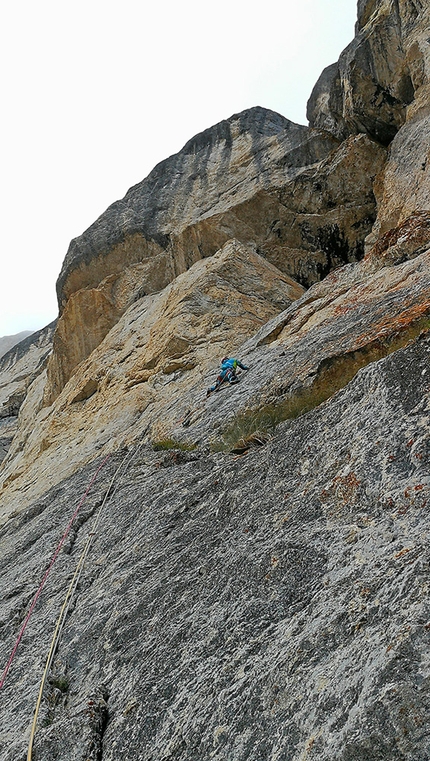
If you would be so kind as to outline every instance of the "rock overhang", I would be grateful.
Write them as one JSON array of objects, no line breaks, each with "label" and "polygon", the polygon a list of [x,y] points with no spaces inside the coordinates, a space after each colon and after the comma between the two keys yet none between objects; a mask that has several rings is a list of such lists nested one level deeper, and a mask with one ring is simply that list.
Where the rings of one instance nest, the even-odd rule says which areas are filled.
[{"label": "rock overhang", "polygon": [[[246,197],[254,191],[253,183],[260,187],[263,175],[268,177],[265,183],[273,184],[274,174],[278,183],[285,177],[292,176],[303,167],[318,162],[338,143],[333,137],[294,123],[274,112],[259,106],[234,115],[206,130],[188,141],[182,150],[158,164],[146,179],[132,187],[121,200],[113,203],[84,234],[73,240],[66,255],[57,283],[57,293],[61,311],[64,304],[63,290],[69,293],[66,283],[75,268],[88,268],[94,258],[107,256],[112,249],[124,242],[126,237],[139,234],[163,249],[169,248],[170,233],[214,212],[210,208],[219,204],[219,195],[237,194],[236,180],[228,179],[237,171],[238,161],[255,163],[255,168],[247,180],[249,187],[243,186]],[[214,177],[207,177],[210,164],[218,164]],[[234,206],[233,196],[228,203]],[[194,193],[195,199],[190,203],[190,198]],[[202,205],[203,215],[198,211]]]}]

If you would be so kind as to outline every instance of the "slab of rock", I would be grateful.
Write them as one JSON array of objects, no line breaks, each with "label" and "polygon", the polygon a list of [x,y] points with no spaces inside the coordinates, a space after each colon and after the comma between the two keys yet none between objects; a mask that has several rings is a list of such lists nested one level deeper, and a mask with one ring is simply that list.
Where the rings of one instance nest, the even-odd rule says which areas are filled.
[{"label": "slab of rock", "polygon": [[383,180],[380,184],[379,209],[376,223],[367,243],[371,245],[377,241],[380,236],[403,223],[413,214],[430,211],[430,107],[418,111],[400,130],[394,139],[390,148],[389,159],[383,174]]},{"label": "slab of rock", "polygon": [[350,138],[332,151],[328,157],[312,168],[306,169],[280,188],[272,187],[260,191],[250,199],[220,214],[215,214],[172,236],[176,250],[200,252],[205,256],[209,256],[230,237],[235,237],[251,246],[281,270],[307,287],[320,280],[334,268],[348,262],[360,260],[364,253],[364,240],[371,230],[376,214],[373,186],[375,178],[383,169],[386,158],[386,151],[363,135]]},{"label": "slab of rock", "polygon": [[[199,261],[158,294],[144,297],[129,308],[101,344],[75,372],[52,407],[43,406],[43,399],[47,392],[46,373],[38,377],[29,389],[20,413],[19,428],[1,472],[5,500],[0,496],[2,515],[21,507],[35,488],[39,493],[95,456],[99,447],[115,448],[134,426],[148,423],[147,414],[153,409],[154,436],[162,437],[178,417],[183,418],[185,391],[194,400],[205,391],[203,377],[228,351],[233,351],[263,325],[304,293],[303,288],[260,256],[233,240],[213,257]],[[22,495],[25,483],[27,498]]]},{"label": "slab of rock", "polygon": [[[28,500],[93,458],[98,450],[111,451],[134,439],[142,432],[154,442],[172,441],[189,446],[242,450],[253,444],[253,434],[267,433],[282,420],[298,415],[323,402],[352,379],[358,370],[405,345],[427,329],[430,316],[430,253],[427,246],[421,254],[411,245],[396,265],[388,261],[386,251],[335,271],[279,313],[280,301],[298,295],[286,278],[262,258],[238,244],[230,243],[217,256],[200,261],[159,294],[145,297],[128,310],[87,361],[80,365],[51,408],[41,407],[45,378],[33,385],[20,414],[20,431],[14,441],[2,473],[3,490],[1,500],[4,518],[10,510],[21,509]],[[235,388],[228,388],[206,399],[206,390],[218,373],[220,359],[225,354],[238,356],[252,369]],[[22,484],[31,484],[24,499]],[[414,244],[422,251],[422,241],[418,236]]]},{"label": "slab of rock", "polygon": [[0,419],[18,415],[21,404],[24,399],[29,386],[46,365],[47,358],[52,349],[52,339],[55,329],[56,323],[55,321],[41,330],[34,333],[11,348],[0,359]]},{"label": "slab of rock", "polygon": [[[343,391],[304,417],[288,422],[265,447],[257,448],[245,457],[177,451],[154,452],[144,446],[117,452],[102,471],[35,610],[4,687],[0,716],[0,756],[3,761],[24,757],[40,679],[55,620],[74,569],[115,471],[123,463],[102,516],[55,658],[45,694],[35,738],[34,753],[45,761],[93,758],[102,747],[104,761],[121,758],[252,761],[271,758],[299,761],[414,761],[430,757],[428,730],[430,673],[428,654],[429,621],[428,598],[429,410],[429,339],[425,338],[363,369]],[[78,499],[87,487],[100,459],[57,485],[1,530],[0,575],[2,598],[0,657],[4,664],[40,576]]]},{"label": "slab of rock", "polygon": [[308,116],[311,126],[325,129],[340,138],[344,138],[352,132],[364,132],[374,139],[390,147],[387,163],[376,179],[373,186],[378,206],[377,220],[366,242],[366,251],[376,244],[379,238],[405,222],[413,215],[430,210],[429,150],[430,140],[429,102],[430,90],[430,48],[428,40],[430,9],[427,3],[403,0],[399,2],[364,0],[358,4],[358,20],[355,39],[342,54],[338,63],[325,69],[314,89],[308,104]]},{"label": "slab of rock", "polygon": [[[230,239],[235,238],[257,251],[285,273],[307,286],[319,280],[335,266],[362,258],[365,238],[370,233],[376,214],[373,181],[384,165],[386,151],[364,136],[352,138],[337,149],[333,138],[289,122],[278,115],[257,108],[235,116],[191,140],[181,152],[155,168],[148,178],[127,193],[123,201],[113,205],[80,239],[73,241],[65,260],[59,282],[63,307],[54,340],[54,348],[48,371],[50,390],[46,397],[47,403],[54,400],[77,366],[100,342],[130,304],[142,295],[157,292],[200,258],[211,256]],[[166,236],[163,249],[158,232]]]},{"label": "slab of rock", "polygon": [[[64,530],[101,462],[110,455],[76,516],[22,640],[3,689],[0,710],[0,761],[15,761],[25,755],[36,698],[53,627],[74,570],[88,538],[92,544],[48,679],[35,738],[35,757],[48,761],[131,758],[149,761],[263,761],[427,761],[430,757],[428,552],[430,365],[430,224],[426,156],[428,149],[428,9],[423,2],[358,0],[357,39],[316,90],[315,114],[332,134],[309,131],[261,109],[248,111],[198,136],[111,209],[70,250],[62,275],[64,301],[49,375],[39,361],[29,384],[29,366],[23,365],[21,400],[12,396],[21,359],[0,360],[0,385],[8,372],[8,412],[0,421],[0,494],[0,662],[6,663],[33,596]],[[205,397],[225,354],[238,356],[250,367],[237,384]],[[145,194],[151,185],[153,217],[145,219]],[[307,293],[290,275],[311,286]],[[17,402],[19,416],[7,414]]]},{"label": "slab of rock", "polygon": [[[116,202],[81,236],[71,242],[57,283],[60,317],[54,341],[53,356],[48,369],[50,391],[45,398],[50,402],[54,400],[77,366],[98,345],[126,308],[141,296],[159,291],[202,257],[212,255],[228,240],[234,237],[256,248],[256,242],[243,233],[247,224],[247,214],[241,215],[240,206],[252,199],[265,187],[281,187],[293,179],[303,168],[316,164],[338,144],[330,135],[298,125],[271,111],[257,107],[235,115],[194,137],[179,153],[160,163],[145,180],[129,190],[124,199]],[[208,230],[205,220],[217,218],[237,207],[238,224],[226,231],[224,224],[211,223]],[[266,230],[275,220],[256,214],[254,203],[253,220]]]}]

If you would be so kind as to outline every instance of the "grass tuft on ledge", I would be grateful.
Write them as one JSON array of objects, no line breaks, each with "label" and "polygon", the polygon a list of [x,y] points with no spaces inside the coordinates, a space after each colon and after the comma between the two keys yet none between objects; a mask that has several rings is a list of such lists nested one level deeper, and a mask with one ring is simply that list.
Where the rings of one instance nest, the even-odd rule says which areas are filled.
[{"label": "grass tuft on ledge", "polygon": [[191,451],[195,450],[197,448],[196,444],[183,442],[170,438],[156,440],[152,442],[152,447],[154,451],[166,451],[170,450]]}]

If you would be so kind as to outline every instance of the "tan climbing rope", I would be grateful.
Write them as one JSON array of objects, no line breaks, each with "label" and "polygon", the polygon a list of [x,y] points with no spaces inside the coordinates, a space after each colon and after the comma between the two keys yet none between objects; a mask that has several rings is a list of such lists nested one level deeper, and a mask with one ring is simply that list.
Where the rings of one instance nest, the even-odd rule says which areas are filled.
[{"label": "tan climbing rope", "polygon": [[[50,669],[55,652],[58,646],[61,634],[73,596],[73,594],[77,586],[83,569],[86,558],[96,535],[96,531],[104,508],[111,493],[112,488],[117,478],[120,471],[126,463],[128,459],[132,460],[136,455],[142,446],[143,442],[142,440],[134,452],[128,452],[123,459],[113,475],[105,494],[91,531],[87,539],[75,569],[74,575],[71,580],[59,615],[55,627],[47,657],[41,681],[32,724],[27,754],[27,761],[32,761],[33,755],[33,746],[39,712],[46,680]],[[143,433],[142,436],[146,433],[147,428]]]}]

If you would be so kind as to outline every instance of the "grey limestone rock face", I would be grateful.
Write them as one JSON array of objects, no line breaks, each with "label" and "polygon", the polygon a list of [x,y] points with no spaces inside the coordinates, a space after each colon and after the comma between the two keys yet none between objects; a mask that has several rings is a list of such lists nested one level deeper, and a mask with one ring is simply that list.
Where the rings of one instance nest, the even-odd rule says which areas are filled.
[{"label": "grey limestone rock face", "polygon": [[38,377],[45,367],[47,358],[52,348],[52,340],[56,323],[55,321],[41,330],[26,336],[23,340],[12,346],[0,359],[0,464],[5,459],[17,429],[17,418],[22,404],[33,381]]},{"label": "grey limestone rock face", "polygon": [[324,129],[332,133],[340,139],[344,139],[349,133],[342,116],[343,106],[343,96],[339,66],[338,61],[325,68],[318,79],[314,87],[307,103],[307,116],[309,123],[321,129]]},{"label": "grey limestone rock face", "polygon": [[24,332],[26,333],[21,340],[8,349],[0,358],[0,372],[4,372],[12,368],[30,352],[41,349],[43,351],[51,345],[53,335],[56,325],[56,321],[54,321],[40,330],[32,333]]},{"label": "grey limestone rock face", "polygon": [[[428,604],[428,507],[430,495],[429,400],[430,344],[427,337],[362,370],[347,387],[315,411],[283,425],[267,445],[242,457],[193,451],[154,452],[145,447],[133,447],[106,506],[61,639],[35,737],[35,757],[50,761],[98,759],[257,761],[274,758],[284,761],[426,761],[430,756],[429,715],[430,664],[428,654],[430,615]],[[44,657],[67,584],[115,469],[126,453],[118,452],[101,472],[57,562],[20,647],[3,692],[0,729],[0,759],[14,761],[24,755]],[[51,491],[1,530],[1,660],[5,661],[42,572],[79,496],[83,493],[98,463],[93,463]]]},{"label": "grey limestone rock face", "polygon": [[[260,107],[244,111],[197,136],[106,211],[69,249],[58,284],[61,313],[56,329],[51,325],[0,358],[0,634],[0,669],[6,664],[60,538],[64,538],[0,691],[0,761],[24,760],[40,682],[53,631],[75,568],[81,571],[48,675],[35,734],[33,761],[430,761],[430,611],[428,599],[430,474],[430,228],[428,168],[428,6],[421,0],[359,0],[356,39],[321,77],[310,101],[310,130]],[[206,396],[224,354],[240,357],[249,368],[235,385]],[[78,565],[88,541],[90,549],[85,566]]]},{"label": "grey limestone rock face", "polygon": [[354,39],[341,54],[338,63],[325,69],[315,86],[308,103],[307,115],[311,126],[328,130],[341,139],[358,132],[365,132],[373,139],[386,146],[390,143],[406,119],[407,106],[413,101],[415,92],[413,80],[413,70],[409,64],[408,59],[414,29],[428,23],[428,10],[423,2],[411,3],[407,0],[396,2],[388,0],[378,3],[371,1],[358,4],[359,18]]},{"label": "grey limestone rock face", "polygon": [[32,331],[23,331],[19,333],[12,335],[4,336],[0,338],[0,357],[4,355],[7,352],[14,346],[26,338],[31,335]]},{"label": "grey limestone rock face", "polygon": [[46,364],[46,360],[52,348],[52,340],[55,329],[56,321],[42,329],[32,334],[8,350],[0,359],[0,371],[1,375],[0,390],[0,419],[17,415],[28,388],[34,380],[40,373]]},{"label": "grey limestone rock face", "polygon": [[[278,114],[266,109],[256,107],[234,115],[191,139],[180,152],[157,165],[146,179],[129,190],[123,199],[112,204],[83,235],[71,242],[57,284],[60,317],[54,339],[53,357],[48,369],[50,389],[45,396],[49,405],[59,394],[77,365],[88,357],[131,304],[144,295],[159,292],[196,262],[214,254],[229,240],[234,238],[256,250],[285,273],[305,283],[321,276],[320,271],[327,267],[328,256],[298,231],[286,241],[280,241],[281,229],[292,229],[295,213],[278,200],[278,190],[292,185],[295,178],[306,169],[316,166],[338,146],[338,140],[328,133],[295,124]],[[347,262],[358,256],[375,217],[375,199],[365,209],[360,198],[355,209],[341,205],[337,219],[325,220],[323,204],[316,225],[318,229],[330,225],[344,244]],[[367,173],[363,183],[370,183]]]},{"label": "grey limestone rock face", "polygon": [[53,355],[48,368],[49,390],[46,395],[47,405],[58,397],[77,365],[91,354],[130,305],[143,296],[159,292],[198,261],[212,256],[233,238],[243,243],[273,264],[282,272],[307,287],[341,264],[359,260],[364,255],[364,242],[377,215],[373,184],[386,159],[385,150],[362,134],[340,145],[332,134],[294,124],[278,114],[261,108],[254,108],[236,115],[196,136],[179,153],[157,166],[145,180],[129,190],[124,199],[113,204],[82,236],[71,243],[58,282],[61,315],[54,339]]},{"label": "grey limestone rock face", "polygon": [[273,185],[279,185],[294,177],[305,166],[315,164],[328,154],[336,144],[332,137],[293,123],[275,112],[259,107],[255,107],[223,121],[192,138],[181,151],[157,165],[145,180],[130,189],[123,199],[112,204],[84,234],[71,242],[57,284],[59,303],[63,304],[70,291],[67,281],[73,271],[86,265],[99,256],[105,256],[128,237],[135,235],[144,237],[164,250],[168,248],[172,232],[184,228],[250,197],[259,189]]}]

